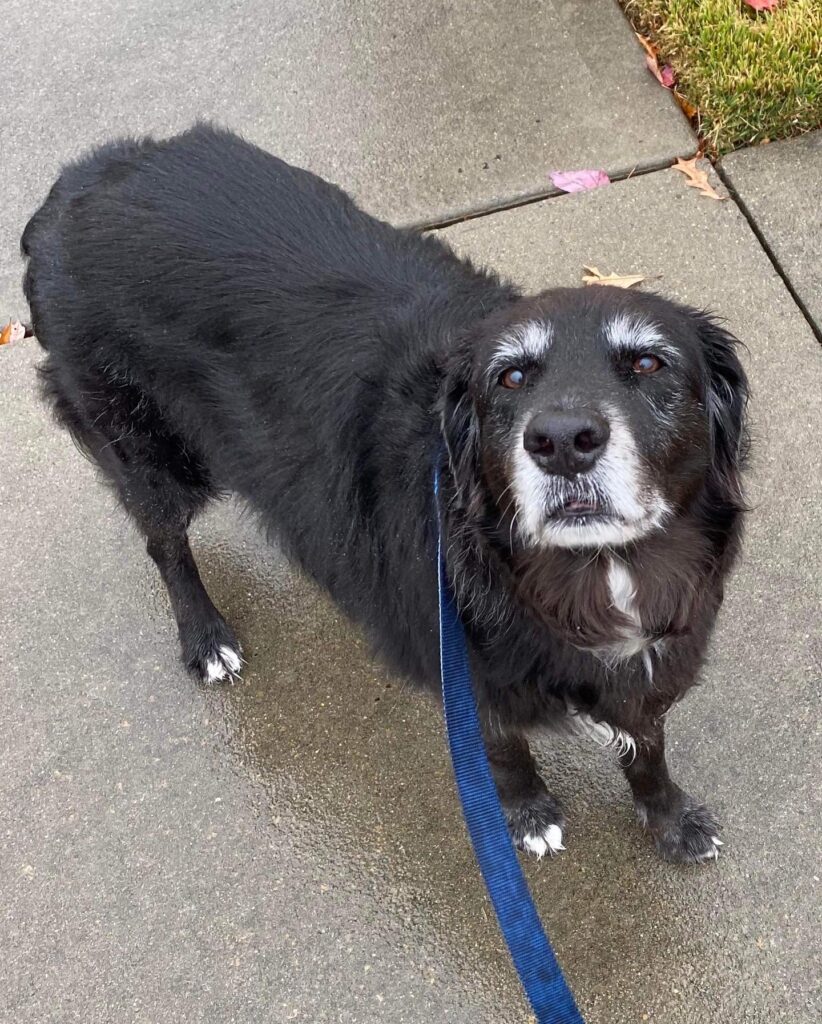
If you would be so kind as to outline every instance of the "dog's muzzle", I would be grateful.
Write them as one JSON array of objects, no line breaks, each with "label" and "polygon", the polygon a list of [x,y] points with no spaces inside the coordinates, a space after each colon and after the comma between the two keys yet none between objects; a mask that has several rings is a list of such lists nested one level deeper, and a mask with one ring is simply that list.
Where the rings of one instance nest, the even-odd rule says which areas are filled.
[{"label": "dog's muzzle", "polygon": [[523,426],[517,453],[514,458],[514,486],[518,508],[517,527],[525,542],[562,547],[581,547],[625,544],[660,526],[669,508],[657,488],[645,476],[632,432],[616,409],[596,410],[589,407],[570,409],[547,409],[534,414]]}]

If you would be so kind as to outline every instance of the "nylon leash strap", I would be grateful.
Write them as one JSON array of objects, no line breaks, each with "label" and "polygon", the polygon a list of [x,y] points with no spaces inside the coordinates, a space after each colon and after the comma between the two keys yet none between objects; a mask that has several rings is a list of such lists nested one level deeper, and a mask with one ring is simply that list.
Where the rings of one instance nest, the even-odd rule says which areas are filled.
[{"label": "nylon leash strap", "polygon": [[438,580],[441,677],[447,734],[455,778],[469,835],[502,932],[524,989],[536,1015],[538,1024],[584,1024],[540,921],[513,845],[491,773],[474,695],[464,631],[446,573],[439,502],[439,473],[437,469],[434,480],[438,530]]}]

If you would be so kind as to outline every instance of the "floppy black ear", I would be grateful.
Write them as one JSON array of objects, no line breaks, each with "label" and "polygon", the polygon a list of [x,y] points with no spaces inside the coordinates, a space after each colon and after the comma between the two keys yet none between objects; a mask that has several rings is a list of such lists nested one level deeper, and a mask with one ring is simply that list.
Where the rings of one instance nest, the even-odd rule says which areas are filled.
[{"label": "floppy black ear", "polygon": [[703,312],[693,311],[698,334],[702,343],[707,373],[706,396],[712,447],[711,481],[718,496],[724,503],[736,507],[743,506],[741,474],[748,452],[748,434],[746,424],[746,411],[749,394],[747,377],[735,351],[741,343],[713,317]]},{"label": "floppy black ear", "polygon": [[464,507],[471,505],[476,496],[480,470],[480,441],[479,420],[470,391],[472,363],[470,345],[464,342],[447,361],[439,405],[441,428],[447,451],[449,467],[456,487],[458,501]]}]

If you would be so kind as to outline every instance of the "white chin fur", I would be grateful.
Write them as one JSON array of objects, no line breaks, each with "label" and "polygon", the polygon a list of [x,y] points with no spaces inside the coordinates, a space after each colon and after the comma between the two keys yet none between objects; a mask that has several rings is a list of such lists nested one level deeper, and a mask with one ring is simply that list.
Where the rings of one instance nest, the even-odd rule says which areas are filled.
[{"label": "white chin fur", "polygon": [[562,548],[615,547],[627,544],[639,538],[652,530],[656,524],[647,520],[635,523],[626,523],[614,520],[600,520],[589,523],[570,521],[554,521],[544,524],[537,541],[540,546],[546,546]]},{"label": "white chin fur", "polygon": [[575,496],[573,482],[546,473],[538,467],[523,446],[524,423],[513,457],[513,491],[516,501],[515,527],[526,544],[567,548],[614,547],[629,543],[660,527],[670,512],[669,506],[657,489],[650,487],[644,479],[633,435],[615,409],[604,409],[609,420],[611,435],[606,449],[594,468],[585,475],[584,488],[601,496],[614,512],[615,519],[546,520],[547,510]]}]

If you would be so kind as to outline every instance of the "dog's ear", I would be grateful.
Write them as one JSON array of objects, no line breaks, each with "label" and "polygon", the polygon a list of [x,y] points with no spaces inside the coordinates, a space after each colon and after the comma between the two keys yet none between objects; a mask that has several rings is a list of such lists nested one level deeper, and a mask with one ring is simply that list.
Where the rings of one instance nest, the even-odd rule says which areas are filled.
[{"label": "dog's ear", "polygon": [[717,496],[724,504],[738,508],[743,506],[741,474],[748,451],[748,434],[746,424],[746,411],[749,393],[747,378],[736,351],[741,343],[710,314],[694,310],[692,314],[695,320],[697,333],[701,341],[707,373],[706,399],[712,448],[711,483]]},{"label": "dog's ear", "polygon": [[438,407],[442,433],[447,451],[449,467],[456,486],[458,499],[463,508],[471,505],[476,495],[480,471],[480,436],[479,421],[470,390],[472,359],[470,343],[466,338],[445,361],[443,383]]}]

